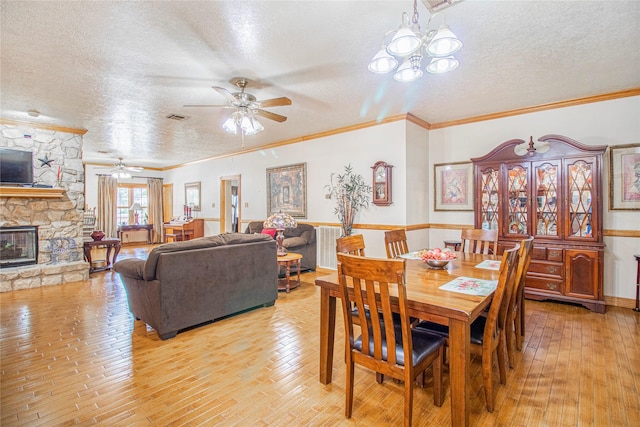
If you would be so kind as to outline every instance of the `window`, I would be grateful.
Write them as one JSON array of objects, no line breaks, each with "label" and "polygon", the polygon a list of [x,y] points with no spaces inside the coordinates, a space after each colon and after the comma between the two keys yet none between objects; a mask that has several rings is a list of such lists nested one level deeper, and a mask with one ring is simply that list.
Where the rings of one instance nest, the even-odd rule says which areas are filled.
[{"label": "window", "polygon": [[[148,224],[148,192],[146,184],[122,184],[118,183],[117,204],[116,212],[117,218],[117,224],[136,224],[136,213],[138,214],[138,224]],[[141,210],[136,212],[132,211],[129,208],[135,203],[139,203]]]}]

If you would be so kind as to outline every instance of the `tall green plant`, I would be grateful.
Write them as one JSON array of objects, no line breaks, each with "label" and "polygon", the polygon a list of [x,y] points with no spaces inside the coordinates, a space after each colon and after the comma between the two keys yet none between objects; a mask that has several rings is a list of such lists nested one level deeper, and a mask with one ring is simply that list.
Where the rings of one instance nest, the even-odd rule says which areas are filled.
[{"label": "tall green plant", "polygon": [[369,194],[372,193],[372,187],[366,184],[361,174],[354,173],[351,164],[345,167],[345,172],[342,174],[331,173],[331,183],[324,187],[329,190],[331,199],[335,200],[336,206],[334,212],[341,223],[343,236],[351,235],[354,219],[358,211],[369,206]]}]

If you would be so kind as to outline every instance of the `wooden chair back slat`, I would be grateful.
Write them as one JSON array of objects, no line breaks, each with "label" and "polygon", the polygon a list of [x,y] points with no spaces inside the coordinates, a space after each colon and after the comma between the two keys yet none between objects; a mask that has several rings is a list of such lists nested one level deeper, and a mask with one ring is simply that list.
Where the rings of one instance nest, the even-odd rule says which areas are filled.
[{"label": "wooden chair back slat", "polygon": [[461,235],[462,246],[461,247],[461,252],[484,254],[497,254],[498,235],[497,230],[469,229],[463,229]]},{"label": "wooden chair back slat", "polygon": [[384,235],[387,258],[396,258],[400,255],[405,254],[409,252],[407,241],[406,233],[404,229],[397,229],[395,230],[386,231]]},{"label": "wooden chair back slat", "polygon": [[520,242],[519,258],[514,285],[513,293],[512,293],[508,309],[505,329],[509,362],[509,366],[513,369],[515,356],[514,345],[518,350],[522,348],[522,341],[524,328],[523,323],[524,315],[523,311],[524,307],[524,289],[526,274],[531,261],[534,237],[532,236]]},{"label": "wooden chair back slat", "polygon": [[365,256],[365,245],[363,236],[361,234],[352,235],[343,237],[336,239],[336,253],[346,253],[361,256]]}]

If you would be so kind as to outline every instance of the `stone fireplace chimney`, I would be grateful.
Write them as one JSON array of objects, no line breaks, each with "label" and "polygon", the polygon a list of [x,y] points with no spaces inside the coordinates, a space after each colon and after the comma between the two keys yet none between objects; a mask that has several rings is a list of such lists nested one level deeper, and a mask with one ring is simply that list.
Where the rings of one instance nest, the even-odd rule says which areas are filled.
[{"label": "stone fireplace chimney", "polygon": [[28,188],[0,187],[0,227],[21,226],[38,226],[38,264],[13,267],[1,267],[0,272],[0,292],[89,280],[89,264],[83,260],[84,168],[82,162],[82,135],[87,131],[50,128],[40,129],[28,124],[8,124],[4,120],[0,122],[0,146],[33,152],[34,178],[36,184],[47,185],[53,188]]}]

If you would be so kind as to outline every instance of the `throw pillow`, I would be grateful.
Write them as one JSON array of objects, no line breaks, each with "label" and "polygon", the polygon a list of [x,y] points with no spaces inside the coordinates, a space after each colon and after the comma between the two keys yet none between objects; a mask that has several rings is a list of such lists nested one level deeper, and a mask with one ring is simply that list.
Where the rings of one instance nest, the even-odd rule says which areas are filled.
[{"label": "throw pillow", "polygon": [[271,236],[273,238],[275,238],[276,230],[276,229],[267,228],[263,228],[261,232],[261,234],[267,234]]}]

